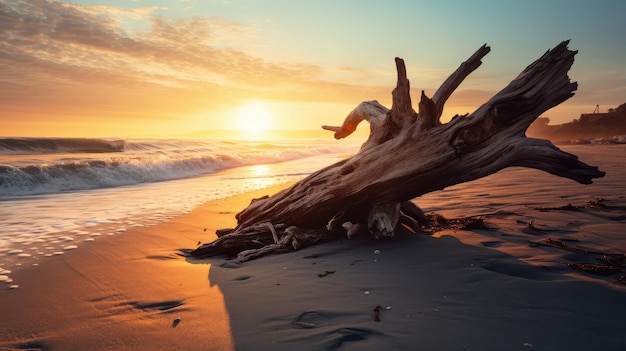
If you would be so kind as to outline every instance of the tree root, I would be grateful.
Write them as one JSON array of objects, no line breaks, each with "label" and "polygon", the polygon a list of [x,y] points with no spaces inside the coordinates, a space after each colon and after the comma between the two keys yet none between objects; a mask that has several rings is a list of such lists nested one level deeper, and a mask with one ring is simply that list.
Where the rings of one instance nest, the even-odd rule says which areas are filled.
[{"label": "tree root", "polygon": [[345,222],[340,226],[329,224],[325,229],[312,229],[265,222],[246,227],[238,230],[230,228],[216,230],[218,237],[215,241],[204,244],[193,250],[186,252],[186,256],[192,258],[206,258],[218,256],[224,256],[239,263],[258,258],[266,255],[284,253],[319,244],[346,238],[353,238],[357,235],[368,235],[372,238],[379,239],[387,239],[392,238],[400,225],[414,233],[430,234],[444,229],[461,230],[489,229],[486,225],[482,217],[469,217],[454,219],[446,219],[440,215],[432,214],[427,216],[414,204],[410,207],[412,215],[418,212],[420,221],[400,211],[401,217],[386,235],[381,235],[378,227],[368,233],[364,224],[359,223]]},{"label": "tree root", "polygon": [[337,236],[332,232],[325,230],[305,229],[283,224],[272,224],[268,222],[264,222],[237,230],[231,229],[222,229],[217,231],[222,234],[214,241],[203,245],[187,253],[187,257],[202,258],[221,256],[234,257],[234,262],[243,262],[270,254],[289,252],[297,250],[301,248],[335,240]]}]

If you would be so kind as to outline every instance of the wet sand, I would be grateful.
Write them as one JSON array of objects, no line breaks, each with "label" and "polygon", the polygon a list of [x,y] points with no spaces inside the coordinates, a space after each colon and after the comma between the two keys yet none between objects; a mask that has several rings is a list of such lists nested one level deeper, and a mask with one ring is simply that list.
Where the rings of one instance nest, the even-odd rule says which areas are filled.
[{"label": "wet sand", "polygon": [[[624,270],[608,275],[597,275],[575,270],[567,263],[595,261],[604,252],[623,253],[624,209],[582,208],[578,211],[495,205],[508,211],[484,215],[488,228],[463,231],[444,230],[433,235],[399,232],[392,241],[376,241],[359,238],[330,243],[287,254],[265,257],[238,266],[221,258],[190,262],[176,253],[211,239],[215,230],[235,225],[234,214],[245,207],[252,198],[275,193],[281,186],[203,204],[189,214],[152,227],[130,228],[121,235],[97,238],[94,242],[41,261],[37,266],[23,267],[10,275],[17,289],[10,289],[8,284],[0,284],[0,349],[65,350],[139,350],[152,349],[253,350],[529,350],[622,350],[626,344],[626,285],[617,282]],[[593,249],[584,252],[537,244],[548,238],[559,240],[569,247]]]},{"label": "wet sand", "polygon": [[233,225],[235,210],[241,209],[244,199],[230,198],[208,203],[186,215],[152,227],[129,228],[126,232],[113,236],[103,236],[61,255],[43,258],[37,266],[24,267],[11,273],[12,285],[19,285],[18,289],[9,289],[9,284],[0,284],[0,349],[67,350],[145,350],[194,349],[229,350],[233,348],[231,330],[223,296],[218,287],[211,285],[208,279],[210,264],[191,265],[176,253],[183,247],[189,247],[201,240],[209,240],[215,228]]}]

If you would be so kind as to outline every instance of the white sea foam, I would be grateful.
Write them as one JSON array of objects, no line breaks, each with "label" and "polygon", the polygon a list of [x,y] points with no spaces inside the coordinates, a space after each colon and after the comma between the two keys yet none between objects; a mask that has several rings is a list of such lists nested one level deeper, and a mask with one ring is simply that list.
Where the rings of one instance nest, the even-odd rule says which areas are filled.
[{"label": "white sea foam", "polygon": [[[99,235],[108,236],[122,235],[133,228],[155,225],[188,212],[204,202],[299,179],[311,172],[344,158],[346,153],[322,155],[267,165],[255,165],[223,170],[216,173],[195,177],[163,182],[139,184],[128,186],[49,194],[0,198],[0,262],[17,262],[58,255],[65,253],[65,247],[85,245]],[[31,256],[18,258],[17,253],[24,253]],[[283,151],[273,150],[279,155]],[[357,144],[352,150],[359,149]]]}]

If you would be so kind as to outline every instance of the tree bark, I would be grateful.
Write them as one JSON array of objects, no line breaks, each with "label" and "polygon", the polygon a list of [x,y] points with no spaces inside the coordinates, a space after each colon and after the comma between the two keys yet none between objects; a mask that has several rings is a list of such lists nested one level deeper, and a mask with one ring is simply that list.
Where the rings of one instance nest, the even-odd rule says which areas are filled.
[{"label": "tree bark", "polygon": [[333,132],[336,139],[349,136],[363,120],[370,122],[370,136],[356,155],[322,169],[272,196],[255,201],[236,216],[238,224],[231,232],[190,252],[190,257],[205,257],[217,255],[235,256],[242,261],[268,253],[292,250],[347,235],[352,236],[367,230],[377,238],[392,236],[398,223],[402,223],[417,231],[431,222],[418,207],[409,201],[426,193],[493,174],[506,167],[517,166],[535,168],[585,184],[605,174],[596,168],[580,162],[576,156],[562,151],[547,140],[526,138],[525,131],[540,114],[573,96],[578,84],[570,82],[567,73],[574,61],[575,51],[569,51],[567,40],[546,53],[528,67],[507,86],[471,114],[454,118],[444,125],[440,121],[445,102],[467,76],[481,65],[481,60],[491,49],[484,44],[446,80],[430,99],[421,91],[418,114],[413,110],[404,60],[395,58],[398,76],[397,85],[392,93],[393,101],[390,111],[376,101],[363,102],[348,115],[342,126],[322,126]]}]

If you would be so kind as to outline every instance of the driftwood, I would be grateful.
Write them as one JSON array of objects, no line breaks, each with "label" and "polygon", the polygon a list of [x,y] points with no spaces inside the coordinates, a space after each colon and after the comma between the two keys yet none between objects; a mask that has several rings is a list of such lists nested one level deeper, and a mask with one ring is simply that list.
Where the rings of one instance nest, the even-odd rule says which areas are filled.
[{"label": "driftwood", "polygon": [[579,161],[576,156],[562,151],[547,140],[527,138],[524,132],[540,114],[573,96],[578,84],[570,81],[567,73],[574,61],[575,51],[568,50],[566,41],[549,51],[529,66],[507,86],[471,114],[454,117],[446,124],[440,122],[445,102],[467,76],[481,65],[481,60],[491,49],[484,44],[444,82],[431,99],[422,91],[419,104],[419,114],[413,111],[404,61],[396,57],[397,85],[392,93],[393,101],[390,111],[376,101],[364,101],[348,115],[342,126],[322,126],[333,132],[336,139],[349,136],[363,119],[370,123],[370,136],[356,155],[320,170],[273,196],[255,200],[236,216],[238,223],[235,229],[219,232],[219,238],[188,252],[189,256],[199,258],[220,255],[230,256],[243,261],[269,253],[289,251],[317,243],[368,232],[377,238],[393,236],[397,226],[401,224],[416,232],[432,222],[411,200],[421,195],[453,185],[481,178],[512,166],[535,168],[585,184],[591,183],[592,179],[604,176],[604,172]]}]

